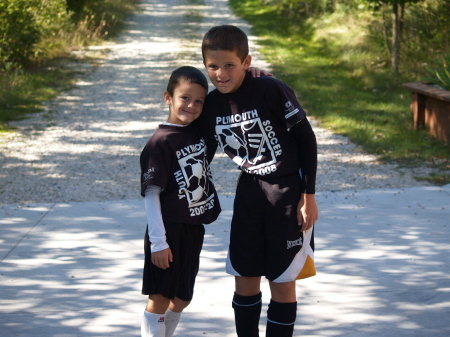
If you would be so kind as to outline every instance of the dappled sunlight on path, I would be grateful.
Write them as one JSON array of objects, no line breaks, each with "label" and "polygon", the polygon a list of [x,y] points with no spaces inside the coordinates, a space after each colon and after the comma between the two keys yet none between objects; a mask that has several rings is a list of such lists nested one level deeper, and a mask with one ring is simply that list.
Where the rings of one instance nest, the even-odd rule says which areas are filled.
[{"label": "dappled sunlight on path", "polygon": [[[450,329],[447,318],[450,312],[450,247],[447,242],[450,235],[449,217],[450,189],[424,187],[400,190],[365,190],[358,192],[330,192],[317,194],[322,215],[316,227],[316,276],[297,282],[298,310],[295,336],[379,336],[389,330],[389,336],[448,336]],[[9,335],[36,336],[137,336],[145,298],[140,293],[143,252],[142,245],[145,216],[141,200],[124,201],[40,204],[25,207],[5,206],[0,209],[1,265],[0,292],[2,296],[0,323]],[[234,336],[234,324],[231,303],[235,280],[224,272],[233,198],[224,196],[220,199],[224,210],[217,222],[206,227],[206,234],[194,299],[183,315],[178,331],[179,336]],[[270,296],[267,281],[262,281],[263,307],[259,330],[264,332],[267,306]],[[418,199],[419,193],[426,197]]]}]

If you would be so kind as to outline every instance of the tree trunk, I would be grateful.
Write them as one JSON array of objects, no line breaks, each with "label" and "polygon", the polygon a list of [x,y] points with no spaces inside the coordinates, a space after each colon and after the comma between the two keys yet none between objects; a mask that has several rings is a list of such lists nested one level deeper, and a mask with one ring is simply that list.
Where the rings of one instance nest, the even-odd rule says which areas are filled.
[{"label": "tree trunk", "polygon": [[400,28],[401,26],[399,12],[399,7],[398,3],[394,2],[393,5],[393,13],[392,11],[393,19],[393,25],[392,48],[392,55],[391,59],[392,63],[392,70],[394,73],[398,73],[399,58],[400,38]]}]

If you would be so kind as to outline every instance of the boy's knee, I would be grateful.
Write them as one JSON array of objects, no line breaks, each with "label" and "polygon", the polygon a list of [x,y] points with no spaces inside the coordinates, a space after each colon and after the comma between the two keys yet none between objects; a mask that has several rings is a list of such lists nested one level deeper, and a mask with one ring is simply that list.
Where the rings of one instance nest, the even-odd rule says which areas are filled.
[{"label": "boy's knee", "polygon": [[261,278],[259,277],[235,277],[235,281],[236,293],[242,296],[250,296],[255,295],[260,293],[260,286]]},{"label": "boy's knee", "polygon": [[177,313],[181,313],[191,302],[192,301],[185,301],[175,297],[175,299],[171,300],[169,307],[170,310]]},{"label": "boy's knee", "polygon": [[271,296],[274,301],[281,303],[288,303],[295,302],[296,300],[296,294],[295,281],[280,283],[270,282],[272,281],[269,282],[271,292]]},{"label": "boy's knee", "polygon": [[162,314],[164,314],[170,303],[170,299],[165,297],[161,295],[149,295],[147,304],[146,309],[146,311],[153,313]]}]

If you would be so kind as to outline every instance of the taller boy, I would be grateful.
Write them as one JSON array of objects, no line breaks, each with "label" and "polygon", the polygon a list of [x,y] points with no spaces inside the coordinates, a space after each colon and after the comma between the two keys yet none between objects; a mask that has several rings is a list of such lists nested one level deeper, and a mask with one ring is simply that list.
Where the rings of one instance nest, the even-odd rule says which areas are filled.
[{"label": "taller boy", "polygon": [[209,76],[216,89],[208,94],[202,115],[197,122],[213,154],[218,143],[227,155],[240,167],[241,171],[236,191],[230,237],[230,243],[226,271],[235,277],[235,293],[233,299],[237,335],[244,337],[259,336],[258,326],[261,309],[261,294],[260,287],[261,275],[269,279],[271,298],[268,310],[266,336],[275,337],[292,336],[297,310],[295,280],[315,275],[313,256],[313,226],[318,217],[318,211],[314,196],[317,161],[317,147],[314,133],[292,89],[277,79],[270,77],[253,78],[247,71],[251,63],[251,57],[248,53],[248,42],[246,34],[235,26],[225,25],[212,28],[205,34],[202,45],[203,61]]}]

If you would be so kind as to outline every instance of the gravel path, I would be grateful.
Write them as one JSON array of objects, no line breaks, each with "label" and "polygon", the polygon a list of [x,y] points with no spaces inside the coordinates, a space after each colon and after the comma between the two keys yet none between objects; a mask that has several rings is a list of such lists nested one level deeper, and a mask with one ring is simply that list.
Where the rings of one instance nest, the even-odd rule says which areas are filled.
[{"label": "gravel path", "polygon": [[[182,65],[190,65],[202,68],[200,48],[202,35],[211,27],[220,24],[236,24],[250,34],[250,27],[231,13],[226,0],[143,0],[138,12],[131,18],[123,34],[113,44],[92,48],[88,52],[102,53],[104,57],[99,60],[97,65],[83,64],[72,65],[82,69],[83,73],[75,87],[47,105],[45,112],[33,115],[30,119],[14,123],[18,131],[0,138],[0,203],[65,202],[96,200],[115,200],[139,198],[139,156],[142,148],[159,123],[166,119],[168,111],[162,100],[162,95],[171,71]],[[378,162],[376,157],[364,153],[343,137],[335,135],[314,125],[319,147],[319,162],[317,191],[404,187],[427,185],[413,179],[413,171]],[[232,162],[219,153],[213,163],[212,167],[219,194],[233,194],[237,171]],[[256,48],[252,47],[253,65],[270,69],[257,53]],[[252,45],[257,39],[251,37]]]}]

